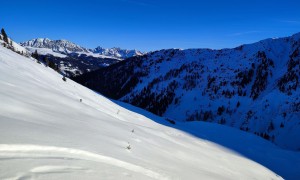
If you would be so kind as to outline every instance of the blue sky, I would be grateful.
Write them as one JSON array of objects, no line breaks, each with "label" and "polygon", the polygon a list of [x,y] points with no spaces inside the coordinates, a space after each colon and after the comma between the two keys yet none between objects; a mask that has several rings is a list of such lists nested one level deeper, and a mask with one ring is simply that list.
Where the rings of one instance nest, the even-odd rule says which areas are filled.
[{"label": "blue sky", "polygon": [[255,42],[267,38],[288,36],[300,31],[300,0],[211,0],[207,1],[195,0],[102,0],[87,0],[83,1],[73,0],[72,1],[66,0],[9,0],[1,2],[0,21],[0,26],[4,27],[9,35],[18,42],[40,37],[47,37],[51,39],[66,39],[88,48],[94,48],[99,45],[103,47],[119,47],[131,49],[139,49],[143,51],[171,48],[211,48],[216,49],[228,47],[234,47],[242,44]]}]

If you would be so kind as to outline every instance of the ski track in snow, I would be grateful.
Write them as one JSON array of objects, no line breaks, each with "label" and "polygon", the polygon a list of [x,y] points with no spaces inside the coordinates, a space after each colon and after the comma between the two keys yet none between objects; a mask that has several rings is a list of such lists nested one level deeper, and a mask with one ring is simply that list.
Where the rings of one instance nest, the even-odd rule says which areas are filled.
[{"label": "ski track in snow", "polygon": [[30,174],[36,175],[40,174],[59,173],[70,173],[76,171],[87,171],[88,173],[88,169],[82,168],[83,167],[69,166],[54,166],[48,165],[50,166],[40,166],[33,168],[27,173],[22,174],[14,177],[4,179],[7,180],[19,180],[34,179],[32,175]]},{"label": "ski track in snow", "polygon": [[[158,173],[148,169],[126,162],[110,157],[78,149],[60,147],[50,146],[29,145],[7,144],[0,144],[0,162],[2,158],[3,159],[22,159],[43,158],[52,159],[50,158],[57,159],[59,158],[64,159],[71,159],[91,161],[103,163],[121,168],[138,173],[139,173],[154,179],[170,179]],[[39,166],[34,168],[30,170],[30,173],[42,174],[49,173],[57,173],[77,171],[87,171],[88,169],[72,166],[54,166],[48,165],[50,166]],[[28,175],[22,175],[22,177],[15,177],[10,179],[20,179]]]}]

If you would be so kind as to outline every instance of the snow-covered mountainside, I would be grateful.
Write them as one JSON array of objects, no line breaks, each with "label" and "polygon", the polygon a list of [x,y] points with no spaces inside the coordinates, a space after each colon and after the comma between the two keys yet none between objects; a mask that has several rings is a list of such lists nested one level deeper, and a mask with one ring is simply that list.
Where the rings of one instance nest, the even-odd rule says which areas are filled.
[{"label": "snow-covered mountainside", "polygon": [[109,97],[127,102],[173,120],[182,121],[205,121],[223,124],[256,134],[269,140],[282,147],[294,150],[300,150],[300,73],[300,33],[286,38],[264,40],[254,44],[245,45],[232,49],[213,50],[207,49],[190,49],[186,50],[172,49],[149,53],[141,57],[135,57],[103,69],[79,77],[75,80]]},{"label": "snow-covered mountainside", "polygon": [[45,58],[49,61],[53,62],[57,66],[59,70],[67,76],[75,76],[83,74],[87,72],[93,71],[103,67],[105,67],[118,62],[126,58],[136,56],[142,55],[142,53],[138,51],[134,50],[123,50],[119,48],[106,49],[99,47],[95,48],[94,50],[85,48],[66,40],[51,40],[47,38],[39,38],[37,39],[32,39],[32,40],[20,43],[25,48],[32,53],[37,52],[40,56],[40,61],[46,61]]},{"label": "snow-covered mountainside", "polygon": [[3,40],[3,36],[4,35],[0,34],[0,43],[3,47],[7,47],[7,48],[12,50],[13,51],[22,55],[28,56],[28,58],[31,54],[32,53],[25,48],[21,46],[17,43],[13,41],[13,40],[8,37],[7,38],[8,42],[6,42]]},{"label": "snow-covered mountainside", "polygon": [[286,178],[291,179],[299,177],[299,153],[283,150],[264,140],[253,135],[220,125],[196,122],[197,124],[180,123],[173,125],[154,115],[126,104],[117,102],[118,104],[68,79],[63,81],[62,76],[50,68],[36,62],[36,60],[27,58],[0,46],[0,179],[100,179],[153,179],[283,179],[260,164],[264,164]]}]

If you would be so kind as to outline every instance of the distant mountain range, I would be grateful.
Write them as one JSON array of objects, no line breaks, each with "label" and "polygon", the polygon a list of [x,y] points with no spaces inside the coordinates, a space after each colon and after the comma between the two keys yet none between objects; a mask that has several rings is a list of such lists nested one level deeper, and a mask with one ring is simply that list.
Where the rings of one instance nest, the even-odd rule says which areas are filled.
[{"label": "distant mountain range", "polygon": [[111,58],[124,59],[135,56],[143,55],[143,53],[137,50],[129,50],[118,48],[103,48],[99,46],[98,47],[94,49],[90,49],[82,47],[76,44],[66,40],[51,40],[47,38],[36,38],[38,39],[34,39],[24,42],[20,43],[20,45],[24,47],[35,48],[42,48],[51,49],[53,52],[65,54],[72,54],[76,53],[81,54],[85,54],[97,57],[100,55],[106,56]]},{"label": "distant mountain range", "polygon": [[37,50],[41,61],[47,57],[47,59],[55,63],[61,71],[63,73],[68,76],[76,76],[88,72],[96,70],[102,67],[105,67],[130,57],[139,56],[144,54],[137,50],[129,50],[118,48],[112,48],[108,49],[100,47],[100,46],[94,49],[90,49],[82,47],[76,44],[66,40],[51,40],[47,38],[37,38],[25,42],[21,42],[20,45],[24,47],[29,51],[33,53]]},{"label": "distant mountain range", "polygon": [[282,147],[300,151],[300,32],[290,37],[274,39],[267,39],[253,44],[243,45],[233,49],[212,50],[208,49],[189,49],[185,50],[175,49],[162,50],[134,57],[102,69],[75,78],[76,81],[111,98],[117,99],[145,109],[158,115],[163,116],[172,121],[204,121],[222,124],[250,132],[269,140]]}]

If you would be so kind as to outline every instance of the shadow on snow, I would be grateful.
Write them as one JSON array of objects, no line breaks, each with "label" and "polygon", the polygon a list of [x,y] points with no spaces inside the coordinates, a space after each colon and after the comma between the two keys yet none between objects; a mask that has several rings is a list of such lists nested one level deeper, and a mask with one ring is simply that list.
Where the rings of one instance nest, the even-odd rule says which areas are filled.
[{"label": "shadow on snow", "polygon": [[214,143],[223,147],[227,149],[258,163],[266,167],[286,179],[300,179],[300,152],[291,151],[282,149],[278,147],[274,144],[264,139],[253,134],[248,133],[237,129],[226,126],[213,123],[208,123],[196,121],[192,122],[176,122],[175,124],[171,121],[153,114],[140,108],[133,106],[129,104],[114,100],[111,100],[120,106],[137,113],[142,115],[162,125],[177,129],[201,139]]}]

